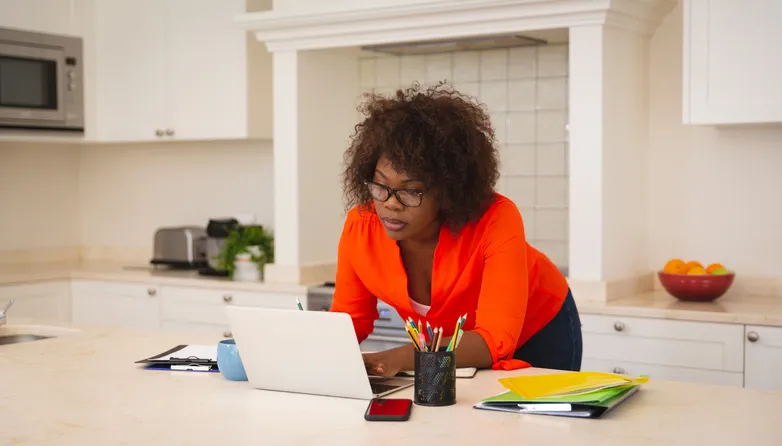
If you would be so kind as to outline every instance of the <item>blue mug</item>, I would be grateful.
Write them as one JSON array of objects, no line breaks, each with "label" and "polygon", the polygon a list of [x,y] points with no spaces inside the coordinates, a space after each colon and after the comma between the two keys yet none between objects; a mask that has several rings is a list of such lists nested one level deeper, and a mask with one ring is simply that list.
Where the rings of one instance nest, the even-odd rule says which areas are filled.
[{"label": "blue mug", "polygon": [[234,381],[247,381],[248,379],[240,357],[239,352],[234,339],[228,339],[218,342],[217,357],[218,368],[221,373],[226,379]]}]

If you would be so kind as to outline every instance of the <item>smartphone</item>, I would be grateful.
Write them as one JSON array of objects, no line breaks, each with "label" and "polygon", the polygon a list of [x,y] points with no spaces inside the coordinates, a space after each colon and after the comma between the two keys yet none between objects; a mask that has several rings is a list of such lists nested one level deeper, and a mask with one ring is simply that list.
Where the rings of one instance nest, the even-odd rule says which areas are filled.
[{"label": "smartphone", "polygon": [[370,401],[364,417],[366,421],[407,421],[410,416],[413,402],[409,399],[389,399],[375,398]]}]

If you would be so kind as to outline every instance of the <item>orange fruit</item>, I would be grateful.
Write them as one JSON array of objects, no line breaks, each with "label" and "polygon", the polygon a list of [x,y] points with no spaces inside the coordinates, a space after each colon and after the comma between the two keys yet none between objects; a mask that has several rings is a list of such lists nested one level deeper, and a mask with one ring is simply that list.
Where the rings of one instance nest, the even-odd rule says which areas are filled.
[{"label": "orange fruit", "polygon": [[687,272],[688,275],[703,275],[707,274],[706,270],[701,266],[696,266],[694,267],[689,269]]},{"label": "orange fruit", "polygon": [[691,260],[687,262],[684,266],[684,272],[686,273],[690,271],[691,269],[696,268],[704,269],[703,265],[700,262]]},{"label": "orange fruit", "polygon": [[712,263],[706,268],[706,272],[710,274],[712,274],[715,270],[720,269],[725,269],[724,266],[719,263]]},{"label": "orange fruit", "polygon": [[682,268],[684,267],[685,263],[682,259],[670,259],[665,265],[663,271],[664,273],[673,274],[682,274]]}]

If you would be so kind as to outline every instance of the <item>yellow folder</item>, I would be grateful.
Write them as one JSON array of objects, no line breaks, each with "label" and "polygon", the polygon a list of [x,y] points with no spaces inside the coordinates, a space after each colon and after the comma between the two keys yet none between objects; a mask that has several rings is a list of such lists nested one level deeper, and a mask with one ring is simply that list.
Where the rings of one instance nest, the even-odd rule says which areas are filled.
[{"label": "yellow folder", "polygon": [[540,375],[520,376],[499,379],[500,383],[507,389],[524,398],[529,399],[563,396],[581,395],[609,388],[639,385],[648,382],[648,377],[631,378],[620,375],[597,372],[566,372]]}]

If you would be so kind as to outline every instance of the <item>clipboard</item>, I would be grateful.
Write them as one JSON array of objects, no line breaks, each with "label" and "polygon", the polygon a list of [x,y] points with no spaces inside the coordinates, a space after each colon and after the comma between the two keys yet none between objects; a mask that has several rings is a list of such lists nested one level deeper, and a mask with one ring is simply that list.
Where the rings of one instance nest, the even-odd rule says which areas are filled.
[{"label": "clipboard", "polygon": [[145,364],[145,369],[152,370],[189,371],[214,372],[218,371],[217,362],[217,346],[178,345],[166,351],[150,357],[134,362],[137,364]]}]

